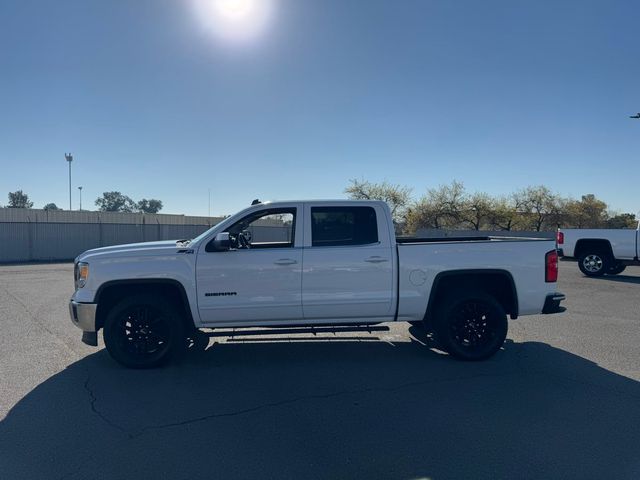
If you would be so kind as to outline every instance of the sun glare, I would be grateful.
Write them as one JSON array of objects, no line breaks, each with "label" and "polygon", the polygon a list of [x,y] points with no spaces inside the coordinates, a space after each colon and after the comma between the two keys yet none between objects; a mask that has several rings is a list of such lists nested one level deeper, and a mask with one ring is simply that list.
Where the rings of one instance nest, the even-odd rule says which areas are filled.
[{"label": "sun glare", "polygon": [[222,39],[234,41],[244,41],[252,39],[261,33],[269,22],[273,8],[273,0],[192,0],[195,8],[195,14],[206,29]]}]

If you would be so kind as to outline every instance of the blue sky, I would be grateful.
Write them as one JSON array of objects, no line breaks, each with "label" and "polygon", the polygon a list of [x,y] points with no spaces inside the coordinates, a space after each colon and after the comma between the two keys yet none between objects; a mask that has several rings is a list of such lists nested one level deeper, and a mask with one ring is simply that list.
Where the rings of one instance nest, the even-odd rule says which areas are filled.
[{"label": "blue sky", "polygon": [[68,182],[64,152],[74,153],[74,208],[78,207],[77,185],[83,185],[83,207],[88,208],[103,191],[118,190],[134,198],[158,198],[164,201],[164,213],[207,214],[208,188],[212,193],[212,214],[230,214],[255,199],[340,198],[351,177],[411,185],[417,197],[429,188],[458,178],[467,188],[501,195],[529,185],[543,184],[568,197],[592,192],[619,210],[637,212],[640,208],[640,121],[627,118],[640,110],[640,3],[636,1],[597,1],[275,0],[271,18],[259,35],[240,43],[204,29],[191,0],[0,0],[0,204],[6,204],[7,192],[23,188],[39,208],[50,201],[68,209]]}]

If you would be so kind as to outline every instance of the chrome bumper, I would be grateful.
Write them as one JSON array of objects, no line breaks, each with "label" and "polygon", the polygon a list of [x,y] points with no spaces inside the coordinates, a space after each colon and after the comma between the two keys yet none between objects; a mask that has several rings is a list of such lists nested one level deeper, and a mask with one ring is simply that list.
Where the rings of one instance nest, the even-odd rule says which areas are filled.
[{"label": "chrome bumper", "polygon": [[97,338],[96,319],[97,304],[84,303],[80,303],[70,300],[69,304],[70,316],[73,323],[83,331],[82,338],[83,343],[92,346],[98,346]]},{"label": "chrome bumper", "polygon": [[73,324],[85,332],[96,332],[96,318],[97,304],[85,303],[80,303],[70,300],[69,304],[70,316]]}]

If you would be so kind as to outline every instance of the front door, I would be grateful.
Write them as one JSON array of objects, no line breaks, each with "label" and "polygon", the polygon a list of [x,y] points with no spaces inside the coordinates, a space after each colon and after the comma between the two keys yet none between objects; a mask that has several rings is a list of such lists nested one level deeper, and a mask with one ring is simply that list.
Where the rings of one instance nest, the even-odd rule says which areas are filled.
[{"label": "front door", "polygon": [[250,214],[237,222],[227,230],[230,235],[232,247],[229,251],[201,251],[198,256],[196,269],[198,302],[199,311],[202,322],[206,324],[253,321],[267,321],[271,323],[302,318],[301,287],[302,263],[302,248],[297,247],[296,242],[301,242],[302,226],[297,222],[298,214],[296,207],[288,208],[266,208]]}]

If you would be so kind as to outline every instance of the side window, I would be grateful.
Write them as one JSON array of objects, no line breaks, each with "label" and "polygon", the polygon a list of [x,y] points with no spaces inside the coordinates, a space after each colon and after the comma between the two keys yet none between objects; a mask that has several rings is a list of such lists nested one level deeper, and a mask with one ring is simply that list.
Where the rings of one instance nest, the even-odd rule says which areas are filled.
[{"label": "side window", "polygon": [[237,248],[243,248],[243,242],[237,242],[238,235],[242,235],[246,241],[250,248],[288,248],[294,246],[295,218],[295,208],[290,209],[279,209],[263,210],[245,217],[231,226],[226,230],[229,232],[232,243],[238,243]]},{"label": "side window", "polygon": [[312,246],[336,246],[373,244],[378,242],[378,230],[375,210],[371,207],[311,207]]}]

